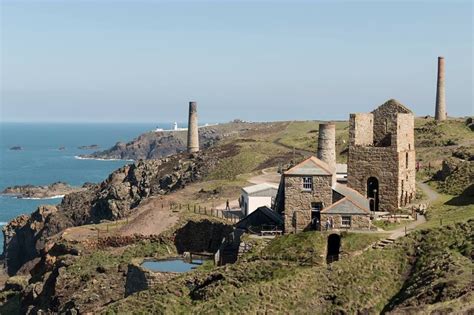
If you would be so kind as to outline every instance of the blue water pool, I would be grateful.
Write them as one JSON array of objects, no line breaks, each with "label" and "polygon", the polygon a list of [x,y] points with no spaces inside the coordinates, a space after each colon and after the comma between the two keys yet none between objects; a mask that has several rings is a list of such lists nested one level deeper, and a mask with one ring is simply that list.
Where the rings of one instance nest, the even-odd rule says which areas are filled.
[{"label": "blue water pool", "polygon": [[195,268],[203,263],[203,260],[196,259],[191,262],[193,263],[186,262],[181,259],[174,259],[170,260],[149,260],[142,262],[141,266],[149,270],[156,272],[175,272],[179,273],[186,272],[190,270]]}]

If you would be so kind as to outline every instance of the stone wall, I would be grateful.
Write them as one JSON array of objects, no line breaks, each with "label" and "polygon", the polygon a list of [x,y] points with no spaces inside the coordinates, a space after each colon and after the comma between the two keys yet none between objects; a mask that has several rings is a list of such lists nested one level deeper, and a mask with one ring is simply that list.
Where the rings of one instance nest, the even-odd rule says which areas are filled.
[{"label": "stone wall", "polygon": [[286,175],[284,178],[285,192],[285,213],[284,217],[285,225],[285,233],[289,233],[300,232],[308,228],[311,222],[311,202],[322,202],[324,208],[332,204],[332,190],[331,186],[332,182],[332,176],[313,176],[313,187],[312,191],[302,191],[302,178],[305,176],[290,176]]},{"label": "stone wall", "polygon": [[[350,142],[348,160],[348,186],[354,189],[363,195],[367,197],[367,182],[370,177],[374,177],[378,180],[379,211],[394,211],[412,201],[416,195],[415,172],[416,161],[414,143],[414,116],[408,109],[394,100],[390,100],[373,111],[373,125],[371,126],[371,114],[351,114],[349,130]],[[369,132],[371,127],[374,132]]]},{"label": "stone wall", "polygon": [[190,221],[176,231],[174,243],[179,254],[181,254],[186,251],[193,252],[204,252],[215,253],[219,248],[223,239],[230,233],[233,231],[233,226],[208,220],[203,220],[201,221]]},{"label": "stone wall", "polygon": [[127,277],[126,280],[125,295],[127,296],[136,292],[146,290],[153,287],[158,284],[164,283],[173,278],[180,274],[179,273],[167,272],[153,272],[142,267],[137,263],[133,263],[128,265]]},{"label": "stone wall", "polygon": [[[351,216],[351,225],[350,230],[367,230],[371,228],[371,222],[369,214],[365,215],[349,215],[347,216]],[[324,224],[329,217],[332,217],[333,221],[333,229],[349,229],[347,228],[342,226],[342,215],[338,214],[326,214],[322,213],[321,216],[322,227],[324,230]]]},{"label": "stone wall", "polygon": [[358,113],[356,114],[350,114],[350,119],[349,140],[350,146],[360,146],[358,145],[364,146],[373,145],[373,114],[369,113]]}]

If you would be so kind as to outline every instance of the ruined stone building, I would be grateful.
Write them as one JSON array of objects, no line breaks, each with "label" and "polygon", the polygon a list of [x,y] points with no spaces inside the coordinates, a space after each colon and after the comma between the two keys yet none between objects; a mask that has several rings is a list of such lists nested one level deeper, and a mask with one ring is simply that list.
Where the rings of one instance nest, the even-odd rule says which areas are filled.
[{"label": "ruined stone building", "polygon": [[416,192],[415,177],[414,119],[413,113],[406,107],[395,100],[391,99],[370,113],[350,114],[349,136],[348,175],[348,186],[361,194],[370,198],[370,206],[372,211],[394,211],[412,201],[415,197]]}]

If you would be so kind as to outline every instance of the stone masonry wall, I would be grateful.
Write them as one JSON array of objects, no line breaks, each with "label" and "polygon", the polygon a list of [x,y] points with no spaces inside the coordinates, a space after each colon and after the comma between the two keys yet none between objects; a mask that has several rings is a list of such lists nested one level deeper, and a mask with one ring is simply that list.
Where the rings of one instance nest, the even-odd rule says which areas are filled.
[{"label": "stone masonry wall", "polygon": [[379,211],[394,211],[399,207],[398,188],[398,174],[399,170],[398,166],[399,160],[398,153],[391,147],[359,147],[349,147],[348,166],[348,186],[357,191],[364,196],[367,196],[367,180],[371,177],[377,178],[379,183]]},{"label": "stone masonry wall", "polygon": [[[351,217],[351,225],[350,229],[353,230],[366,230],[370,229],[371,225],[370,217],[367,213],[367,215],[350,215]],[[342,215],[336,214],[326,214],[322,213],[321,216],[322,227],[324,230],[324,224],[329,217],[332,217],[333,221],[333,228],[336,229],[347,229],[346,227],[342,227]]]},{"label": "stone masonry wall", "polygon": [[153,272],[146,269],[137,264],[132,263],[128,265],[127,278],[126,277],[125,295],[127,296],[133,293],[149,289],[158,284],[163,283],[179,275],[179,273],[167,272]]},{"label": "stone masonry wall", "polygon": [[[415,176],[415,167],[416,161],[414,143],[414,116],[409,110],[394,100],[390,100],[373,111],[373,124],[371,128],[370,114],[351,114],[349,133],[350,139],[348,162],[348,186],[354,189],[363,195],[367,197],[367,180],[371,177],[377,178],[379,185],[379,211],[394,211],[403,206],[415,198],[416,191]],[[368,130],[373,127],[373,134]]]},{"label": "stone masonry wall", "polygon": [[359,113],[355,114],[350,114],[350,119],[349,140],[350,146],[361,145],[367,146],[373,144],[373,114],[369,113]]},{"label": "stone masonry wall", "polygon": [[284,217],[285,225],[285,233],[301,232],[309,226],[311,222],[311,202],[322,202],[324,208],[332,204],[332,190],[331,186],[332,182],[332,176],[313,176],[313,191],[302,191],[302,180],[303,176],[287,176],[284,177],[285,193],[285,213]]}]

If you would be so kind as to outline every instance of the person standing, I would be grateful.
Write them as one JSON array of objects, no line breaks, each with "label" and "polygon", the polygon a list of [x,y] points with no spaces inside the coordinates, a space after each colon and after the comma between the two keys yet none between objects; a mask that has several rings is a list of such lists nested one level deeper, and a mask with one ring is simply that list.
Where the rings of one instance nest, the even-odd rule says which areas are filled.
[{"label": "person standing", "polygon": [[226,205],[226,210],[232,210],[230,208],[230,204],[228,199],[227,198]]}]

